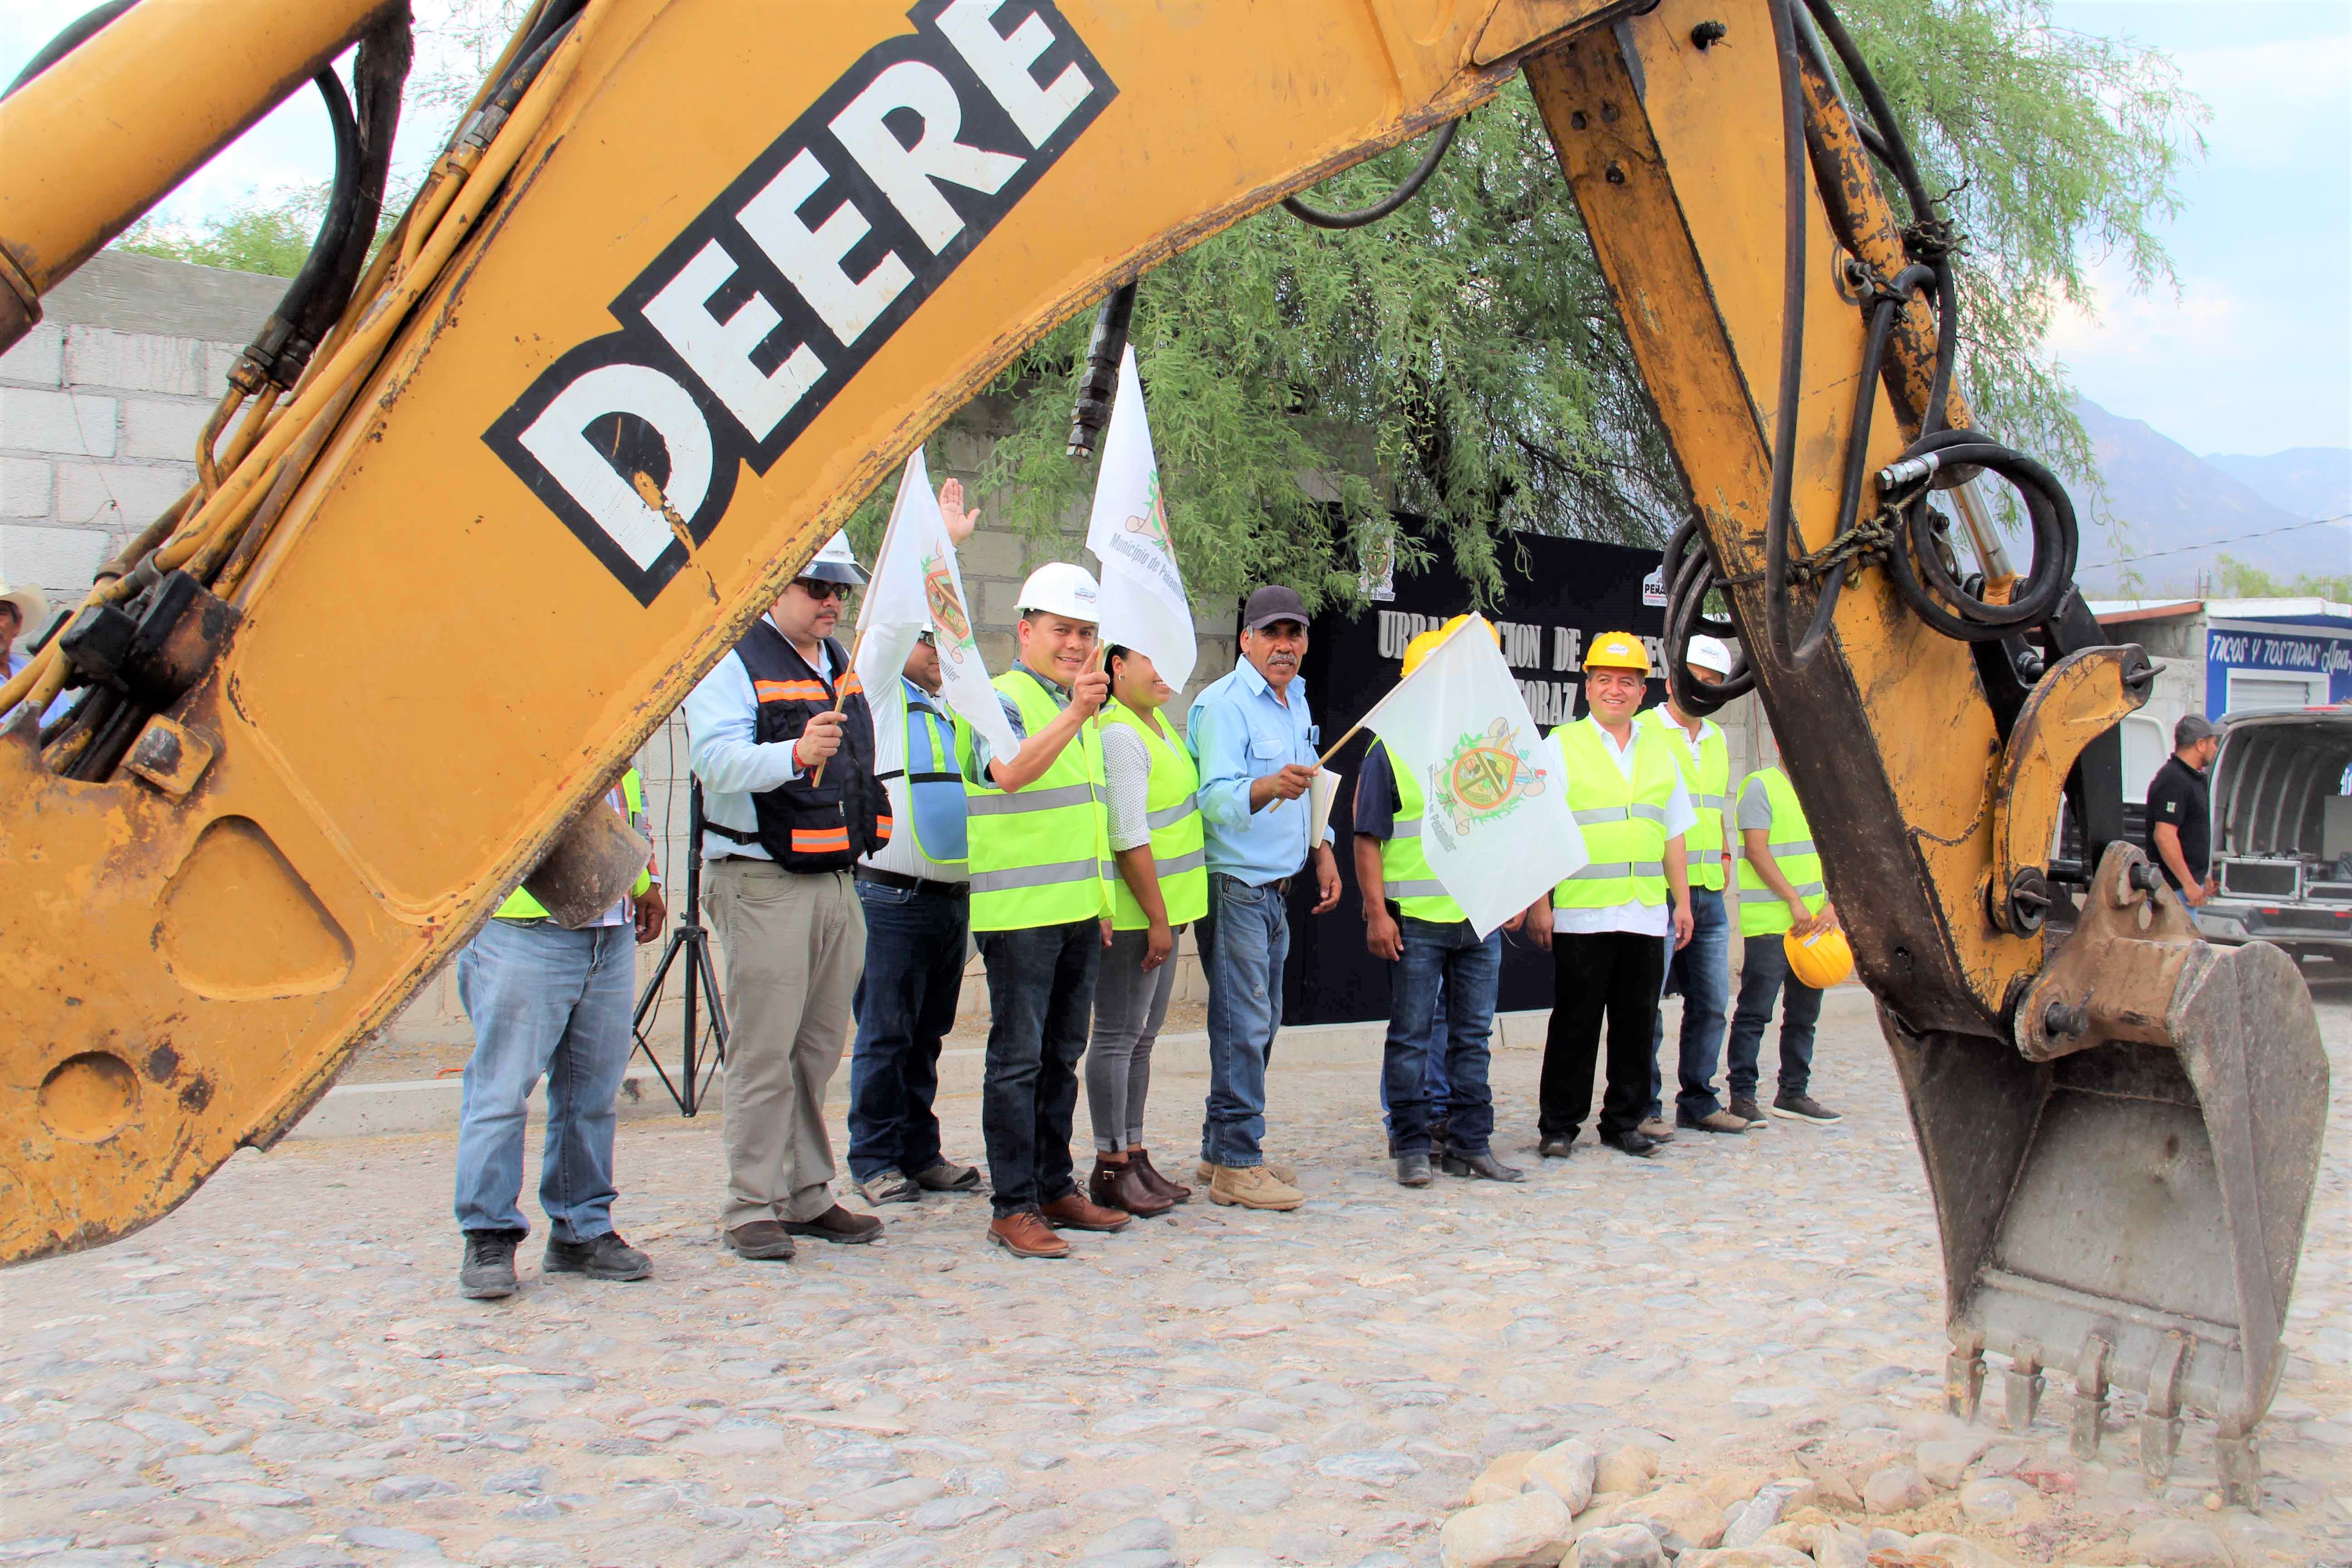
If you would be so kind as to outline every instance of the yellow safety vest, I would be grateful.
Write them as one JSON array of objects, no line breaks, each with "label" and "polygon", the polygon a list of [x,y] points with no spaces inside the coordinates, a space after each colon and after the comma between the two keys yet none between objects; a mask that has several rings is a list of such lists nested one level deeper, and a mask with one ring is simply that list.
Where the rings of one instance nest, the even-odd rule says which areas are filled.
[{"label": "yellow safety vest", "polygon": [[[976,931],[1031,929],[1101,917],[1110,910],[1108,884],[1118,877],[1108,848],[1106,785],[1099,737],[1092,724],[1085,724],[1043,774],[1024,789],[1010,793],[972,781],[972,745],[968,729],[959,726],[967,801],[971,929]],[[1022,666],[995,679],[995,689],[1013,700],[1027,735],[1035,735],[1054,722],[1061,710],[1042,679]]]},{"label": "yellow safety vest", "polygon": [[[1199,920],[1206,914],[1208,892],[1204,857],[1204,825],[1199,807],[1197,765],[1188,750],[1153,729],[1116,698],[1103,710],[1103,722],[1130,729],[1141,737],[1150,762],[1146,805],[1150,846],[1169,923],[1175,928]],[[1115,865],[1109,881],[1115,930],[1144,930],[1150,925],[1145,913]]]},{"label": "yellow safety vest", "polygon": [[1633,729],[1633,771],[1629,782],[1607,741],[1590,720],[1559,724],[1554,731],[1568,780],[1568,803],[1583,837],[1590,863],[1555,888],[1555,907],[1607,909],[1633,901],[1655,906],[1665,904],[1666,810],[1681,774],[1664,736],[1636,725]]},{"label": "yellow safety vest", "polygon": [[[1790,782],[1780,769],[1774,765],[1750,774],[1745,788],[1762,788],[1772,809],[1767,844],[1781,874],[1802,899],[1810,913],[1818,913],[1827,899],[1822,867],[1808,822]],[[1740,927],[1743,937],[1788,932],[1795,923],[1786,903],[1766,885],[1743,853],[1739,865]]]},{"label": "yellow safety vest", "polygon": [[[493,914],[499,919],[520,920],[549,918],[549,911],[523,888],[518,887]],[[628,825],[634,829],[643,830],[645,816],[641,777],[637,770],[632,767],[625,772],[621,784]],[[641,870],[632,889],[633,895],[642,895],[652,886],[650,870]]]},{"label": "yellow safety vest", "polygon": [[1421,846],[1426,798],[1418,780],[1408,771],[1398,769],[1392,754],[1390,759],[1399,800],[1390,837],[1381,842],[1381,857],[1385,897],[1395,901],[1402,914],[1434,923],[1460,923],[1468,918],[1433,874]]},{"label": "yellow safety vest", "polygon": [[1726,887],[1722,818],[1729,805],[1730,759],[1727,742],[1719,727],[1703,723],[1696,759],[1686,740],[1686,733],[1663,705],[1638,715],[1636,722],[1652,722],[1668,740],[1697,819],[1685,839],[1689,885],[1719,892]]}]

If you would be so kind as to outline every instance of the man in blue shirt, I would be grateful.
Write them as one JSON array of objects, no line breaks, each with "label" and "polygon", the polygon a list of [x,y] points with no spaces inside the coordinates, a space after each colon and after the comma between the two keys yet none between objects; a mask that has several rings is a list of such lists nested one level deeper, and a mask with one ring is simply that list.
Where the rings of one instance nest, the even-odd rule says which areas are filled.
[{"label": "man in blue shirt", "polygon": [[1212,1072],[1201,1152],[1213,1203],[1260,1209],[1294,1210],[1305,1200],[1300,1190],[1265,1167],[1263,1152],[1265,1070],[1282,1008],[1283,968],[1288,947],[1286,885],[1312,861],[1318,889],[1317,915],[1336,908],[1341,890],[1328,826],[1311,847],[1308,794],[1317,773],[1318,734],[1297,677],[1308,646],[1308,616],[1299,595],[1284,586],[1257,589],[1245,603],[1240,643],[1244,662],[1203,690],[1189,712],[1187,735],[1198,759],[1211,905],[1202,943],[1210,993],[1208,1017]]}]

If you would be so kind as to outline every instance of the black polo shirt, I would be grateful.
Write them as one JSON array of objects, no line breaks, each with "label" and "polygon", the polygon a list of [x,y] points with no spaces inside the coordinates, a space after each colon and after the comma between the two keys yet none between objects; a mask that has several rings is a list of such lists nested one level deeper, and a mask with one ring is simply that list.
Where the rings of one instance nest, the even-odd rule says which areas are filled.
[{"label": "black polo shirt", "polygon": [[2176,754],[2168,758],[2149,784],[2147,797],[2147,852],[2178,890],[2179,883],[2155,847],[2154,828],[2168,824],[2178,829],[2182,861],[2200,882],[2208,876],[2210,851],[2210,792],[2205,773],[2189,766]]}]

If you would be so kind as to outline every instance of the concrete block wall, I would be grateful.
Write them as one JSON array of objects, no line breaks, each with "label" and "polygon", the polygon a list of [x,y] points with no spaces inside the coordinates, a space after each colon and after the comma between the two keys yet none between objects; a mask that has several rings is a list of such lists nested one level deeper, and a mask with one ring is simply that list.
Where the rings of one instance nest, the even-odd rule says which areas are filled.
[{"label": "concrete block wall", "polygon": [[45,299],[45,319],[0,359],[0,576],[13,585],[38,584],[59,611],[86,593],[96,567],[146,526],[194,482],[195,442],[242,345],[265,321],[286,282],[107,250],[95,257]]}]

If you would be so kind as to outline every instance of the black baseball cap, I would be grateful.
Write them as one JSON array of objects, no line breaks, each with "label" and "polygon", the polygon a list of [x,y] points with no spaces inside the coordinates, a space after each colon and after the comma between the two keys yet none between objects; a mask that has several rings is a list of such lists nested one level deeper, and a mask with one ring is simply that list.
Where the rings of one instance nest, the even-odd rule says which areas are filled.
[{"label": "black baseball cap", "polygon": [[1297,621],[1303,628],[1310,624],[1310,617],[1299,595],[1288,586],[1266,585],[1255,590],[1245,602],[1243,622],[1244,630],[1259,630],[1281,621]]}]

